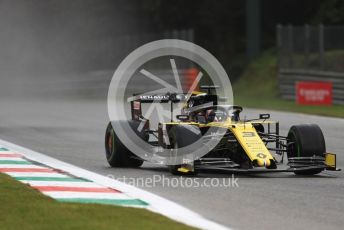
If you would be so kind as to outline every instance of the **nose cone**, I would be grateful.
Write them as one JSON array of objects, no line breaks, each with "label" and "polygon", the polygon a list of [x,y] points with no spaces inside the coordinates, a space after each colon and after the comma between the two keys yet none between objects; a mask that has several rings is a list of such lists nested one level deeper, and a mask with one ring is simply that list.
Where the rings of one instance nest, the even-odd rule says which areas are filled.
[{"label": "nose cone", "polygon": [[256,162],[259,167],[264,167],[262,166],[268,167],[272,164],[271,163],[270,159],[262,159],[258,158],[257,160],[256,158]]},{"label": "nose cone", "polygon": [[264,166],[265,161],[263,160],[265,159],[257,159],[256,162],[257,160],[257,165],[260,167]]}]

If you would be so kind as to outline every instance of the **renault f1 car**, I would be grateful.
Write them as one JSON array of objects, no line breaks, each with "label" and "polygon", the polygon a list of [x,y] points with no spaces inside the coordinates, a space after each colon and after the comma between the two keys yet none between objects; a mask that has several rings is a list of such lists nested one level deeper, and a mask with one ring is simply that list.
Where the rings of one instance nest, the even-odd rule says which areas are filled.
[{"label": "renault f1 car", "polygon": [[[318,125],[314,124],[292,125],[286,137],[280,135],[279,122],[270,120],[270,114],[260,114],[257,119],[246,120],[239,117],[243,109],[242,106],[220,105],[221,98],[211,92],[217,86],[200,86],[208,92],[194,92],[189,99],[177,94],[155,95],[145,95],[133,96],[130,102],[132,119],[128,121],[131,127],[141,139],[153,146],[171,149],[184,147],[192,144],[201,138],[206,139],[215,137],[206,133],[210,127],[217,127],[225,131],[215,147],[205,155],[190,162],[167,165],[171,173],[179,175],[186,174],[194,174],[204,171],[213,170],[222,172],[237,173],[291,172],[302,175],[314,175],[326,170],[336,171],[336,155],[326,152],[324,136]],[[111,121],[106,129],[105,142],[106,158],[111,167],[140,167],[144,160],[130,151],[128,147],[121,142],[111,124],[119,121]],[[159,123],[157,130],[150,129],[149,120],[143,117],[141,103],[156,103],[171,103],[171,122]],[[176,116],[179,121],[173,121],[172,107],[173,103],[184,103],[181,114]],[[200,132],[192,132],[187,128],[191,126]],[[145,120],[144,126],[139,132],[137,128]],[[288,162],[284,164],[285,154]]]}]

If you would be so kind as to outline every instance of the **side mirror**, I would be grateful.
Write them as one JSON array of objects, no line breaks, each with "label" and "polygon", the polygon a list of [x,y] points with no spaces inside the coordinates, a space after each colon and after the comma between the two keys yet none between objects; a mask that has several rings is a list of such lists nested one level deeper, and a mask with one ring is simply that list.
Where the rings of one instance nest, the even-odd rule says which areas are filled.
[{"label": "side mirror", "polygon": [[184,122],[189,120],[190,119],[189,115],[178,115],[175,117],[179,120]]},{"label": "side mirror", "polygon": [[270,114],[259,114],[259,119],[265,119],[263,120],[268,119],[270,118]]}]

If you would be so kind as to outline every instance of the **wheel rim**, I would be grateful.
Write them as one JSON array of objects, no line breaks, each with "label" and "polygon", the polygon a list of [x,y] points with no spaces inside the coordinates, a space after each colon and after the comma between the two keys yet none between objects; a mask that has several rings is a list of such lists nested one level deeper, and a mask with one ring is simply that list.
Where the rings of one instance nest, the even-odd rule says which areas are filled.
[{"label": "wheel rim", "polygon": [[107,159],[109,159],[113,153],[114,151],[114,137],[113,132],[110,131],[107,136],[106,141],[107,139],[107,149],[106,153]]}]

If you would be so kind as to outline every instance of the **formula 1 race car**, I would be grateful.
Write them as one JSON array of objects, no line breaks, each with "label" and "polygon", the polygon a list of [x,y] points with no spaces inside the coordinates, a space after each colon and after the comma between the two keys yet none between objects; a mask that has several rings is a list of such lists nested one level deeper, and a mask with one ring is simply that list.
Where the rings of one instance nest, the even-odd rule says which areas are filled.
[{"label": "formula 1 race car", "polygon": [[[293,125],[286,136],[280,136],[279,122],[270,120],[270,114],[260,114],[257,119],[246,120],[239,118],[243,108],[239,106],[227,105],[220,105],[221,98],[211,92],[217,86],[201,86],[207,93],[195,92],[187,98],[182,94],[148,95],[133,96],[130,101],[132,119],[128,123],[140,138],[152,146],[167,149],[179,148],[191,145],[200,139],[215,138],[213,134],[209,135],[207,132],[210,127],[216,127],[225,131],[216,146],[203,156],[190,162],[178,164],[167,164],[171,173],[176,175],[193,174],[203,171],[215,171],[235,173],[291,172],[301,175],[314,175],[326,170],[336,171],[336,155],[326,152],[324,136],[319,126],[315,124]],[[111,121],[106,130],[105,140],[106,158],[111,167],[140,167],[144,160],[130,151],[126,145],[121,142],[113,128],[113,123],[121,121]],[[156,130],[150,129],[149,120],[142,116],[142,103],[171,103],[171,122],[159,123]],[[173,121],[172,107],[173,103],[184,103],[181,114],[176,116],[179,121]],[[287,157],[287,164],[283,164],[285,153]],[[137,130],[143,120],[145,126]],[[190,131],[190,127],[199,131],[198,132]]]}]

